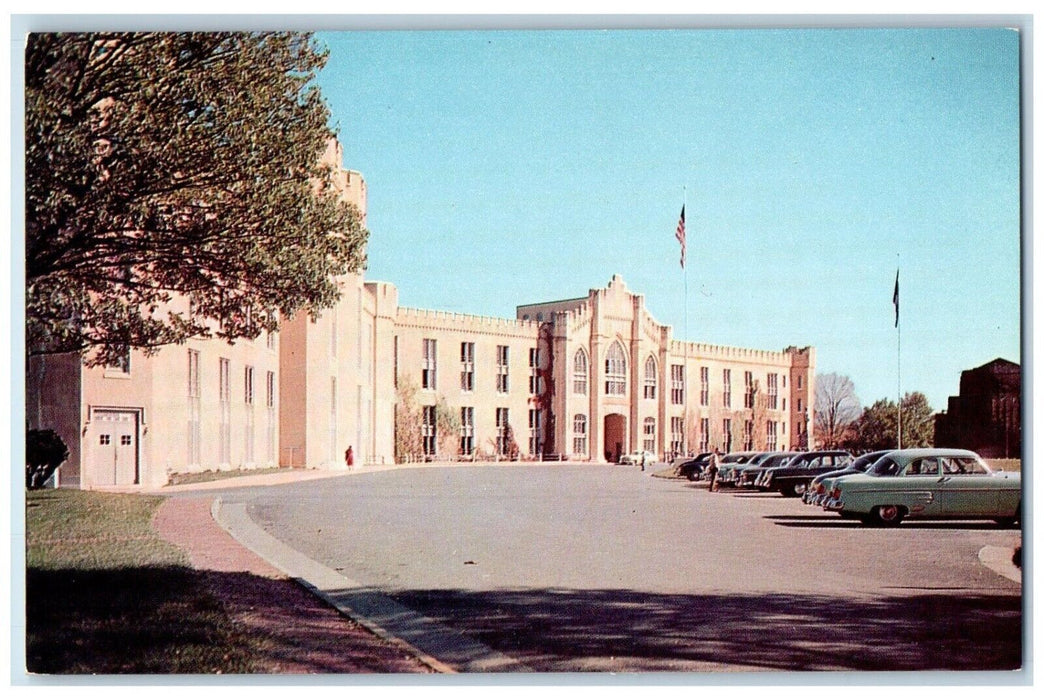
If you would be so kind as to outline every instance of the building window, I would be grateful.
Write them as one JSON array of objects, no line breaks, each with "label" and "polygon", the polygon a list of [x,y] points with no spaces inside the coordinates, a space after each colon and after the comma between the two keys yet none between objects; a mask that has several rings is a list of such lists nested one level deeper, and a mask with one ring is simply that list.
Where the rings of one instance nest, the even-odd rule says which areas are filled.
[{"label": "building window", "polygon": [[244,368],[244,403],[247,405],[253,405],[254,401],[254,369],[251,365]]},{"label": "building window", "polygon": [[700,445],[699,452],[705,452],[709,451],[710,437],[710,425],[709,418],[701,418]]},{"label": "building window", "polygon": [[653,453],[657,452],[656,447],[656,423],[655,419],[651,417],[646,417],[643,422],[643,449]]},{"label": "building window", "polygon": [[508,408],[496,408],[496,444],[498,455],[504,455],[508,454],[509,448],[509,413]]},{"label": "building window", "polygon": [[723,369],[723,405],[726,409],[731,407],[731,369]]},{"label": "building window", "polygon": [[275,458],[276,432],[277,424],[275,412],[275,393],[276,389],[275,374],[274,370],[266,372],[266,404],[267,414],[266,437],[266,460],[270,463],[275,463]]},{"label": "building window", "polygon": [[765,448],[768,450],[773,450],[777,449],[778,441],[778,437],[777,433],[778,425],[777,421],[767,421],[766,428],[766,439]]},{"label": "building window", "polygon": [[474,388],[474,342],[461,342],[461,361],[462,365],[461,374],[461,390],[464,392],[471,392]]},{"label": "building window", "polygon": [[107,375],[126,375],[131,373],[131,350],[129,346],[119,347],[120,355],[111,362],[105,366],[105,371]]},{"label": "building window", "polygon": [[778,409],[778,374],[770,373],[767,377],[767,398],[768,408],[774,410]]},{"label": "building window", "polygon": [[269,350],[276,350],[276,333],[272,331],[266,331],[266,345]]},{"label": "building window", "polygon": [[339,462],[339,453],[337,437],[338,419],[338,398],[337,377],[330,377],[329,409],[328,414],[328,458],[333,465]]},{"label": "building window", "polygon": [[685,380],[684,365],[671,365],[671,401],[672,405],[683,405],[685,401]]},{"label": "building window", "polygon": [[436,406],[432,405],[427,405],[422,407],[422,434],[423,452],[425,456],[434,456],[436,452]]},{"label": "building window", "polygon": [[681,454],[684,448],[684,419],[681,417],[671,417],[671,442],[670,449],[672,453],[676,455]]},{"label": "building window", "polygon": [[542,454],[542,449],[540,411],[536,409],[529,409],[529,453],[533,455]]},{"label": "building window", "polygon": [[509,346],[497,345],[497,379],[496,384],[498,393],[508,393],[509,389]]},{"label": "building window", "polygon": [[230,360],[226,358],[219,358],[219,464],[230,464],[231,460],[230,447],[231,396],[230,385]]},{"label": "building window", "polygon": [[423,338],[422,359],[422,389],[431,390],[436,389],[437,351],[436,339]]},{"label": "building window", "polygon": [[754,388],[753,373],[749,371],[744,371],[744,408],[754,409]]},{"label": "building window", "polygon": [[189,349],[188,354],[188,397],[189,411],[187,431],[187,465],[199,465],[201,460],[201,406],[200,373],[199,369],[200,357],[199,351]]},{"label": "building window", "polygon": [[460,415],[461,419],[460,438],[460,453],[463,455],[471,455],[474,450],[474,407],[462,407]]},{"label": "building window", "polygon": [[540,360],[538,348],[529,348],[529,365],[530,369],[529,388],[530,395],[539,395],[541,392],[541,379],[539,375],[539,368]]},{"label": "building window", "polygon": [[611,396],[623,396],[626,392],[626,361],[624,352],[618,341],[609,348],[606,356],[605,365],[606,376],[605,383],[605,394]]},{"label": "building window", "polygon": [[709,406],[709,367],[700,367],[700,406]]},{"label": "building window", "polygon": [[798,374],[797,379],[797,388],[800,389],[802,388],[802,376]]},{"label": "building window", "polygon": [[585,414],[575,414],[573,418],[573,453],[580,455],[587,455],[587,418]]},{"label": "building window", "polygon": [[732,431],[732,420],[727,418],[723,420],[722,429],[723,427],[724,451],[727,453],[732,451],[732,442],[733,438]]},{"label": "building window", "polygon": [[743,450],[750,451],[754,449],[754,420],[744,420],[743,443]]},{"label": "building window", "polygon": [[584,350],[580,349],[574,354],[573,371],[573,391],[575,394],[586,395],[588,386],[588,359]]},{"label": "building window", "polygon": [[331,360],[336,359],[338,351],[338,321],[337,306],[330,310],[329,343],[329,356]]},{"label": "building window", "polygon": [[648,399],[655,399],[657,386],[657,371],[655,359],[651,355],[645,360],[643,383],[643,398]]}]

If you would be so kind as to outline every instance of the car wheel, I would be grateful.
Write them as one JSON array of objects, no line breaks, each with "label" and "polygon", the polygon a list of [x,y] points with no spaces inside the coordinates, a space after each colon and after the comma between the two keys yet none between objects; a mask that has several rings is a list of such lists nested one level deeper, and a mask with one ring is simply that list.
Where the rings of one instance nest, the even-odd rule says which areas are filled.
[{"label": "car wheel", "polygon": [[784,486],[780,487],[779,492],[782,496],[787,497],[793,497],[797,495],[794,485],[789,484]]},{"label": "car wheel", "polygon": [[998,518],[994,520],[1002,527],[1007,528],[1015,527],[1017,524],[1021,524],[1021,502],[1020,502],[1014,515],[1010,517]]},{"label": "car wheel", "polygon": [[902,520],[905,514],[902,508],[896,505],[882,505],[874,508],[872,512],[874,520],[876,524],[889,527],[898,525]]},{"label": "car wheel", "polygon": [[792,488],[793,495],[798,496],[802,496],[805,494],[808,485],[804,483],[796,483]]}]

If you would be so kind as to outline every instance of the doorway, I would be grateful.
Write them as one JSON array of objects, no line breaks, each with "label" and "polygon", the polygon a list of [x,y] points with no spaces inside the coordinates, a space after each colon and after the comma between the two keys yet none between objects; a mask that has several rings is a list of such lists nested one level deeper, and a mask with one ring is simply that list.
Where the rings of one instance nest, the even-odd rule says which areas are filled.
[{"label": "doorway", "polygon": [[617,413],[605,415],[603,432],[604,455],[607,461],[617,463],[620,457],[627,452],[627,420],[625,416]]},{"label": "doorway", "polygon": [[92,429],[88,434],[92,442],[89,452],[90,458],[87,471],[90,476],[88,484],[92,486],[126,486],[139,484],[139,412],[134,410],[107,409],[94,411],[92,415]]}]

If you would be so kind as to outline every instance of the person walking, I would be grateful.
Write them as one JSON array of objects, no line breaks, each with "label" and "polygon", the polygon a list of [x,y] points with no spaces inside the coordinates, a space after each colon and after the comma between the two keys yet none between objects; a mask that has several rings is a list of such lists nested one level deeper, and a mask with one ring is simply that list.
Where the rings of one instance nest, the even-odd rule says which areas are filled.
[{"label": "person walking", "polygon": [[707,471],[710,476],[710,482],[709,491],[714,492],[718,490],[719,455],[719,450],[716,446],[708,461]]},{"label": "person walking", "polygon": [[346,465],[350,469],[354,466],[354,455],[352,446],[349,446],[346,451],[345,456]]}]

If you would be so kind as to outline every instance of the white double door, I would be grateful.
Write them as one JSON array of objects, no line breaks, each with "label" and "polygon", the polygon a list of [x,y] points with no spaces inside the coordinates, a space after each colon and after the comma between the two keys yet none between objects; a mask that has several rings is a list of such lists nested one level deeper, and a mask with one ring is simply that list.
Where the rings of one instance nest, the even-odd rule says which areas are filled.
[{"label": "white double door", "polygon": [[90,480],[92,486],[122,486],[138,484],[138,446],[139,436],[137,411],[123,410],[99,410],[94,411],[92,421],[93,444],[91,448]]}]

